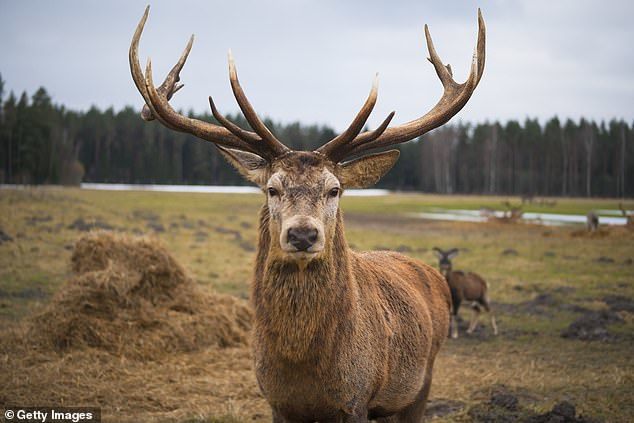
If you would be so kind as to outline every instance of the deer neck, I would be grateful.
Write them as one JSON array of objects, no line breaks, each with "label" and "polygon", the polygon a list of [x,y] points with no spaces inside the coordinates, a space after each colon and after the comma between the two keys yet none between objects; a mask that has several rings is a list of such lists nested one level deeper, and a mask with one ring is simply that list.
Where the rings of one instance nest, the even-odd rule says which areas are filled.
[{"label": "deer neck", "polygon": [[449,278],[452,272],[452,267],[448,267],[450,268],[443,269],[442,268],[441,273],[446,279],[450,279]]},{"label": "deer neck", "polygon": [[283,358],[293,361],[300,361],[308,358],[314,346],[327,344],[333,328],[337,326],[340,319],[351,317],[356,292],[351,284],[349,257],[349,249],[344,236],[342,215],[338,213],[333,242],[327,248],[323,258],[312,260],[304,266],[277,258],[272,249],[268,218],[268,208],[264,206],[260,215],[260,235],[252,296],[255,309],[257,342],[263,343]]}]

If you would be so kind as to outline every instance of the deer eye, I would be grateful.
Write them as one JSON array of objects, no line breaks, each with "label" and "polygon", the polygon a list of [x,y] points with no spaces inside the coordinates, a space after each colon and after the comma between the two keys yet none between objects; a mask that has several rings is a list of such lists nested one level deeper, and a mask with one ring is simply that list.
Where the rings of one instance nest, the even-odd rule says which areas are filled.
[{"label": "deer eye", "polygon": [[333,198],[338,196],[340,192],[340,189],[336,187],[330,190],[328,194],[329,197]]},{"label": "deer eye", "polygon": [[271,187],[269,187],[268,190],[267,190],[270,197],[274,197],[279,195],[279,193],[275,188]]}]

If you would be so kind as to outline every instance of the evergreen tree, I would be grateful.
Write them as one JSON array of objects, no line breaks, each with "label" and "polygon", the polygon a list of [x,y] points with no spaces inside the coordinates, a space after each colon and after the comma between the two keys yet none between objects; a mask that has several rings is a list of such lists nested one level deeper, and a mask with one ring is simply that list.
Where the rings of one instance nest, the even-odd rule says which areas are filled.
[{"label": "evergreen tree", "polygon": [[[555,116],[541,125],[537,120],[480,123],[476,125],[448,124],[409,143],[398,146],[401,156],[395,167],[378,185],[384,188],[444,193],[477,193],[540,196],[597,196],[634,197],[634,126],[623,121],[593,122],[585,119],[575,122],[569,119],[563,123]],[[18,99],[12,91],[5,97],[5,83],[0,75],[0,183],[55,184],[77,184],[81,181],[94,182],[178,184],[243,184],[243,180],[223,159],[213,144],[199,140],[191,135],[169,130],[157,122],[147,123],[140,118],[137,110],[127,107],[117,112],[111,108],[103,111],[94,106],[85,112],[75,112],[55,104],[45,89],[40,87],[30,98],[25,92]],[[265,123],[290,149],[313,150],[336,136],[335,132],[326,126],[306,125],[296,122],[285,125],[266,119]],[[249,125],[241,114],[228,117],[246,130]],[[216,123],[210,114],[199,116],[190,112],[189,116]]]}]

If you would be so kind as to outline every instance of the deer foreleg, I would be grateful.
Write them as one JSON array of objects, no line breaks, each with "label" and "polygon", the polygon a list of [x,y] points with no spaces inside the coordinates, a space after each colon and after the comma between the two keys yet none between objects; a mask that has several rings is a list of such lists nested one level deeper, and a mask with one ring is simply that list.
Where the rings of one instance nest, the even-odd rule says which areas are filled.
[{"label": "deer foreleg", "polygon": [[479,307],[478,309],[477,307],[473,309],[473,315],[468,328],[467,333],[471,334],[475,329],[477,325],[480,313]]}]

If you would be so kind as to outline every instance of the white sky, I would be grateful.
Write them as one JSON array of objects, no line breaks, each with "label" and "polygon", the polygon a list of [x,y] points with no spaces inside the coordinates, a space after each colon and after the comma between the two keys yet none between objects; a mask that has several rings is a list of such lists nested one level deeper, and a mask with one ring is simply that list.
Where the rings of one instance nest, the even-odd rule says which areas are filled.
[{"label": "white sky", "polygon": [[[376,127],[391,110],[396,110],[395,124],[423,115],[441,96],[441,86],[427,57],[422,26],[428,23],[440,56],[451,65],[459,83],[466,77],[476,39],[476,9],[481,6],[487,26],[487,61],[484,76],[472,99],[455,119],[473,121],[560,117],[603,119],[617,118],[634,119],[634,24],[634,1],[532,0],[514,1],[449,1],[309,0],[235,1],[154,1],[139,50],[142,64],[151,55],[157,86],[177,59],[190,34],[197,34],[193,50],[181,76],[186,87],[173,98],[175,107],[203,112],[208,107],[207,96],[212,95],[223,114],[238,111],[228,83],[226,56],[231,47],[243,87],[259,114],[278,121],[326,124],[344,130],[365,99],[375,72],[380,73],[379,100],[369,124]],[[0,0],[0,70],[8,91],[33,93],[40,85],[48,89],[55,102],[83,111],[94,104],[101,108],[131,105],[140,108],[141,99],[131,80],[127,60],[130,39],[147,2],[132,1],[64,1]]]}]

